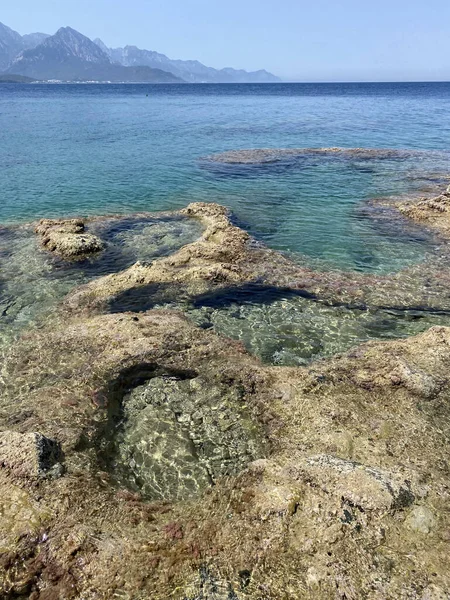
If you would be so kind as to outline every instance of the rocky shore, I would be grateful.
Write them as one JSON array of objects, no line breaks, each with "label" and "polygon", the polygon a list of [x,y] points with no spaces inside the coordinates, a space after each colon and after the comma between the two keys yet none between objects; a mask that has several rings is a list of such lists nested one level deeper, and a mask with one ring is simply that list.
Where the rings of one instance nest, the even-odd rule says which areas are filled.
[{"label": "rocky shore", "polygon": [[[201,221],[202,237],[171,254],[94,280],[68,294],[51,318],[25,333],[5,351],[0,370],[0,596],[36,600],[77,599],[181,600],[380,599],[442,600],[449,597],[450,495],[449,399],[450,328],[436,326],[411,339],[369,343],[302,368],[268,366],[249,354],[242,344],[198,326],[179,310],[153,308],[175,294],[198,303],[250,285],[260,289],[280,289],[330,306],[389,307],[395,309],[449,310],[450,271],[444,262],[428,269],[420,265],[397,275],[378,277],[350,273],[316,272],[262,246],[234,224],[226,209],[215,204],[191,204],[179,214]],[[57,224],[57,235],[78,235],[71,226]],[[46,224],[38,235],[51,236],[53,225]],[[138,299],[130,312],[130,298]]]},{"label": "rocky shore", "polygon": [[438,230],[440,234],[447,238],[450,237],[450,184],[444,192],[434,197],[422,197],[415,201],[405,201],[400,203],[398,207],[401,213],[413,220],[427,225]]}]

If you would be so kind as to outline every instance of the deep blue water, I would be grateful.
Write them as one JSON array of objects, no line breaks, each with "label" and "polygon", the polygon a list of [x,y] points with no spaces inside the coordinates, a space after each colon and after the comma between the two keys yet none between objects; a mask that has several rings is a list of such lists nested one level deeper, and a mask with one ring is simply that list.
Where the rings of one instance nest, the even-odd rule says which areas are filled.
[{"label": "deep blue water", "polygon": [[[194,201],[216,201],[231,207],[239,220],[256,236],[273,247],[306,255],[320,264],[349,269],[373,271],[397,270],[424,257],[433,241],[396,221],[386,228],[360,210],[373,197],[402,194],[432,184],[450,172],[450,83],[416,83],[412,84],[287,84],[239,85],[0,85],[0,223],[27,221],[45,217],[175,209]],[[200,158],[230,149],[337,147],[413,149],[427,151],[413,158],[386,160],[332,160],[315,156],[295,164],[243,167],[227,165],[215,169]]]}]

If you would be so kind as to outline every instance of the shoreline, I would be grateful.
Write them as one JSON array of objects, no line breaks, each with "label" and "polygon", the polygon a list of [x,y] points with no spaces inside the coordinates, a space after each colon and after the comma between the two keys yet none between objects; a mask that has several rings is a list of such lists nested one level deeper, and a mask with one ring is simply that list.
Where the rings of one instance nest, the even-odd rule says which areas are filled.
[{"label": "shoreline", "polygon": [[[239,599],[276,598],[292,587],[292,597],[326,600],[337,591],[355,599],[375,593],[384,598],[407,597],[438,600],[450,591],[447,563],[450,546],[450,519],[447,509],[449,448],[443,441],[450,424],[447,416],[450,328],[435,327],[405,340],[367,343],[305,367],[269,366],[248,353],[241,343],[195,325],[179,309],[116,310],[121,297],[139,288],[146,297],[172,289],[197,301],[250,284],[308,293],[321,303],[382,304],[387,297],[400,299],[410,309],[413,297],[428,308],[448,302],[444,271],[420,273],[420,265],[407,270],[407,284],[401,273],[382,278],[352,273],[319,273],[295,264],[279,253],[253,241],[247,232],[234,225],[225,207],[197,202],[174,214],[201,221],[201,237],[166,256],[94,280],[72,291],[48,320],[24,334],[4,353],[0,384],[0,457],[1,541],[0,588],[4,594],[27,594],[35,600],[49,596],[107,598],[126,589],[133,598],[192,599],[216,589]],[[149,489],[154,490],[153,473],[145,471],[138,440],[154,438],[153,414],[161,415],[158,394],[162,394],[168,436],[170,455],[160,447],[164,467],[157,481],[158,495],[145,496],[133,487],[130,458]],[[174,498],[165,478],[170,476],[174,451],[187,478]],[[111,465],[102,458],[112,442],[115,454]],[[206,469],[214,484],[210,487],[196,468]],[[212,414],[208,398],[220,398]],[[192,495],[192,476],[202,487]],[[123,419],[123,410],[138,411]],[[188,452],[184,435],[195,448]]]}]

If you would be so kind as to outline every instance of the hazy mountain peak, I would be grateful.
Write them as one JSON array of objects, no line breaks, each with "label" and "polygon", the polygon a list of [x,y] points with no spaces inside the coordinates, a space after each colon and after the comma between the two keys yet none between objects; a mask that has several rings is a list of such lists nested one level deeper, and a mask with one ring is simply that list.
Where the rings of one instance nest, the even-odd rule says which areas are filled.
[{"label": "hazy mountain peak", "polygon": [[230,68],[218,69],[206,66],[195,60],[173,60],[163,54],[150,50],[141,49],[133,45],[128,45],[122,48],[108,48],[101,39],[91,40],[81,33],[69,26],[62,27],[52,36],[42,33],[34,33],[23,36],[0,23],[0,72],[31,77],[36,79],[112,81],[164,81],[168,82],[185,81],[194,83],[275,82],[278,78],[264,70],[252,72]]},{"label": "hazy mountain peak", "polygon": [[0,72],[6,68],[17,54],[23,49],[22,37],[19,33],[13,30],[2,23],[0,23]]},{"label": "hazy mountain peak", "polygon": [[84,35],[70,27],[61,27],[56,34],[45,39],[43,43],[33,50],[38,50],[39,48],[56,49],[60,52],[63,52],[67,55],[81,60],[93,63],[109,63],[110,60],[107,54],[96,44]]},{"label": "hazy mountain peak", "polygon": [[5,43],[7,39],[8,39],[17,43],[21,43],[22,36],[17,32],[0,22],[0,42],[4,41]]},{"label": "hazy mountain peak", "polygon": [[110,57],[113,62],[126,66],[146,66],[162,69],[189,82],[202,83],[263,82],[278,82],[279,78],[264,70],[253,72],[229,68],[218,70],[204,65],[196,60],[172,60],[165,55],[151,50],[141,49],[133,45],[127,45],[122,48],[108,48],[98,37],[94,42]]},{"label": "hazy mountain peak", "polygon": [[146,82],[161,82],[174,83],[183,81],[172,74],[159,69],[153,69],[146,66],[126,67],[119,64],[113,64],[109,56],[99,46],[84,35],[70,27],[61,27],[53,36],[47,37],[39,45],[32,49],[25,50],[19,54],[8,68],[7,73],[17,75],[26,76],[41,80],[78,81]]},{"label": "hazy mountain peak", "polygon": [[22,41],[26,49],[30,49],[35,47],[40,44],[51,35],[43,33],[37,32],[35,33],[26,34],[22,36]]}]

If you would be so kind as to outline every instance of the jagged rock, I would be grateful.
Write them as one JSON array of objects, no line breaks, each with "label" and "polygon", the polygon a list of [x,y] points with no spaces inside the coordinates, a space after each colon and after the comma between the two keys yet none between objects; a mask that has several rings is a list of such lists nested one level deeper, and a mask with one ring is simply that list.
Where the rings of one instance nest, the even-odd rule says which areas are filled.
[{"label": "jagged rock", "polygon": [[61,466],[62,454],[59,444],[55,441],[46,437],[39,433],[29,433],[23,434],[10,431],[0,432],[0,465],[10,471],[16,476],[24,478],[32,478],[61,475],[62,471],[62,464]]},{"label": "jagged rock", "polygon": [[85,232],[85,223],[80,219],[73,219],[69,220],[41,220],[34,231],[41,237],[41,243],[44,248],[66,259],[79,259],[98,252],[104,249],[105,245],[99,238],[91,234]]},{"label": "jagged rock", "polygon": [[425,197],[414,201],[410,200],[404,201],[398,204],[398,210],[407,217],[415,221],[420,222],[437,229],[440,233],[446,237],[450,236],[450,186],[448,186],[446,191],[437,196],[429,198]]}]

